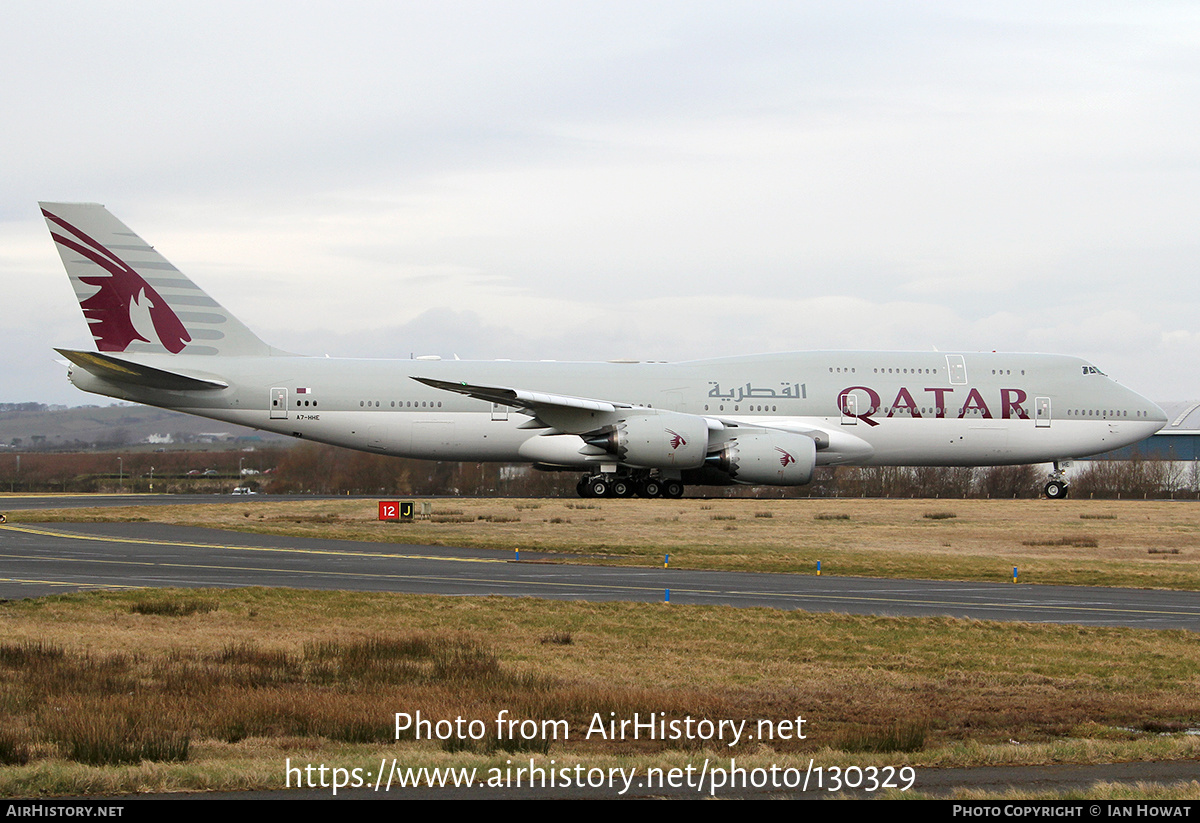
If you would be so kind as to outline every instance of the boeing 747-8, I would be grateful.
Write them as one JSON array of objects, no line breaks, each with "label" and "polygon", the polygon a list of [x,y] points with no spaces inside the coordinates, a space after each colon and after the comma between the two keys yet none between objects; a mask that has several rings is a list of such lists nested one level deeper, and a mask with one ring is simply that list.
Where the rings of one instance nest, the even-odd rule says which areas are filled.
[{"label": "boeing 747-8", "polygon": [[[1155,404],[1110,379],[1092,364],[1075,357],[1048,354],[831,351],[767,354],[670,363],[332,359],[297,355],[271,347],[99,204],[41,203],[43,213],[99,351],[58,350],[70,361],[69,378],[81,390],[353,449],[432,460],[526,462],[543,469],[580,471],[580,495],[680,497],[686,484],[800,485],[809,482],[816,466],[972,466],[1053,462],[1103,452],[1140,441],[1164,426],[1165,416]],[[1062,497],[1068,488],[1057,470],[1045,487],[1049,496]]]}]

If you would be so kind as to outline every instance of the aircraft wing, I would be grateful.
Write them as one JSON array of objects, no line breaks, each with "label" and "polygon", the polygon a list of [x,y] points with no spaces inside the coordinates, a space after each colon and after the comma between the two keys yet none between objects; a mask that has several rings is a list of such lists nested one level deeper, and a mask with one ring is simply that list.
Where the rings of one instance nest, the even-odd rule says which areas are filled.
[{"label": "aircraft wing", "polygon": [[535,411],[539,408],[548,407],[559,407],[604,412],[612,412],[619,408],[631,408],[630,404],[624,404],[571,396],[528,391],[506,387],[472,384],[461,382],[445,381],[413,376],[412,379],[434,388],[455,392],[479,399],[501,404]]},{"label": "aircraft wing", "polygon": [[553,428],[565,433],[586,433],[614,422],[621,410],[634,408],[630,405],[594,399],[524,390],[509,387],[449,381],[413,376],[414,380],[431,387],[522,410],[534,418],[520,426],[524,428]]},{"label": "aircraft wing", "polygon": [[[524,390],[509,387],[448,381],[412,376],[414,380],[434,388],[453,392],[486,401],[521,409],[533,418],[519,426],[526,429],[550,429],[542,434],[588,434],[617,423],[633,408],[631,404]],[[830,432],[816,428],[769,424],[759,421],[748,423],[711,415],[697,415],[705,420],[713,443],[723,442],[729,438],[770,431],[800,434],[814,440],[819,451],[830,449],[833,444]],[[637,409],[648,415],[660,413],[656,408]],[[856,438],[851,450],[857,453],[863,450]]]}]

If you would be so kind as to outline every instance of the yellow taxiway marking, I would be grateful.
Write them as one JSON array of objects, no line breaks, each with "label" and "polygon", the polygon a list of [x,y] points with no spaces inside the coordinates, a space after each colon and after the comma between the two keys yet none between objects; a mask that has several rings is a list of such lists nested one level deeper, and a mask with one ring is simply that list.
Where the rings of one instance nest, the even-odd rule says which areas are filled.
[{"label": "yellow taxiway marking", "polygon": [[90,582],[13,578],[0,578],[0,582],[23,584],[34,584],[45,585],[110,589],[132,589],[145,588],[144,586],[128,584],[106,584]]},{"label": "yellow taxiway marking", "polygon": [[101,536],[9,525],[1,525],[0,529],[17,532],[68,539],[109,542],[194,548],[222,549],[234,551],[287,553],[336,556],[369,557],[388,559],[415,559],[473,563],[508,563],[507,559],[491,558],[473,558],[373,552],[365,552],[292,548],[262,547],[196,543],[176,541]]},{"label": "yellow taxiway marking", "polygon": [[[92,558],[68,558],[69,562],[109,565],[229,571],[261,572],[285,575],[300,575],[306,577],[328,577],[436,581],[470,584],[492,585],[499,584],[630,591],[662,592],[661,587],[561,582],[495,578],[481,578],[365,572],[336,571],[321,569],[284,569],[265,567],[127,560],[108,560]],[[6,555],[16,559],[30,559],[45,560],[46,556]],[[692,593],[722,594],[720,590],[685,590]],[[94,585],[64,583],[45,581],[57,585]],[[126,588],[144,588],[147,586],[128,584]]]}]

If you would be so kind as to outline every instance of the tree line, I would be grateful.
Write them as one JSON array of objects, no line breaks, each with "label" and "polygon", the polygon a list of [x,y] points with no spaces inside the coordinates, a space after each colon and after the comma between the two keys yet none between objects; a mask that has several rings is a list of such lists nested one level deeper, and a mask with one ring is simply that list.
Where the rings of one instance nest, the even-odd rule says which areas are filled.
[{"label": "tree line", "polygon": [[[302,442],[291,447],[269,447],[252,450],[140,452],[10,453],[0,456],[0,489],[16,492],[96,492],[229,493],[236,485],[278,494],[439,495],[524,497],[573,496],[580,472],[541,472],[524,465],[440,462],[391,457]],[[1025,465],[981,468],[956,467],[818,467],[810,484],[799,487],[688,487],[688,496],[783,498],[956,498],[1031,499],[1039,496],[1046,479],[1045,467]],[[1127,461],[1077,461],[1070,477],[1072,496],[1095,499],[1193,497],[1200,489],[1200,468],[1198,464],[1134,459]]]}]

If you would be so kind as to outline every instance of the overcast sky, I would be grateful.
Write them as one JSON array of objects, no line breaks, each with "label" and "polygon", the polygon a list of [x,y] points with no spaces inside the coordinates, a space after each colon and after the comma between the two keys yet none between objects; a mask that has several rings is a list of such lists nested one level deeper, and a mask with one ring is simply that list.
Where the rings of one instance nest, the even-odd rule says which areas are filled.
[{"label": "overcast sky", "polygon": [[1200,10],[1196,3],[1145,2],[690,2],[84,3],[7,2],[1,31],[0,266],[6,311],[0,329],[0,401],[107,402],[67,386],[52,346],[93,347],[35,202],[39,200],[100,201],[270,343],[294,351],[335,356],[596,359],[672,359],[805,349],[1011,350],[1061,352],[1088,358],[1121,382],[1157,400],[1200,398]]}]

